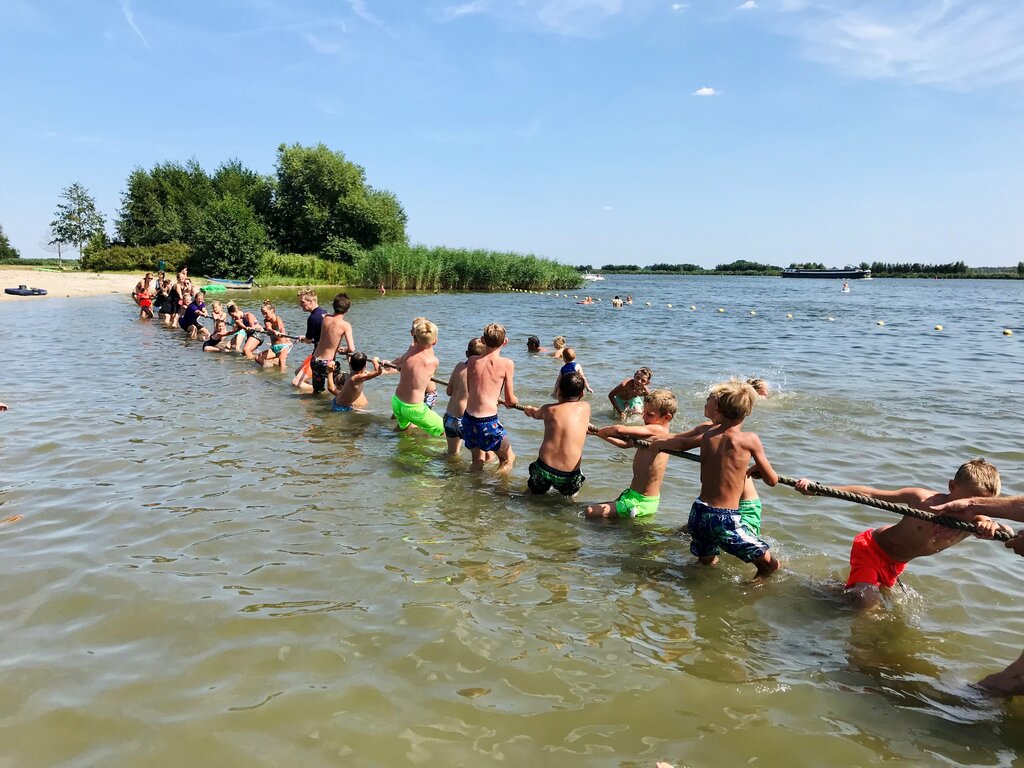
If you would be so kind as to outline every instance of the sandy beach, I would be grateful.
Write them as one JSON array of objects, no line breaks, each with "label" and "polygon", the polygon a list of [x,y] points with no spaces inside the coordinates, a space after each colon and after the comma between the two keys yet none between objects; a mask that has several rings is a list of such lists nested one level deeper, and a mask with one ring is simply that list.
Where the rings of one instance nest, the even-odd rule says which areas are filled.
[{"label": "sandy beach", "polygon": [[101,295],[111,293],[120,293],[129,294],[143,274],[73,272],[56,272],[40,271],[30,268],[6,267],[0,267],[0,287],[5,288],[17,287],[21,285],[48,290],[46,296],[32,296],[24,297],[0,293],[0,300],[9,301],[38,301],[50,298],[63,298]]}]

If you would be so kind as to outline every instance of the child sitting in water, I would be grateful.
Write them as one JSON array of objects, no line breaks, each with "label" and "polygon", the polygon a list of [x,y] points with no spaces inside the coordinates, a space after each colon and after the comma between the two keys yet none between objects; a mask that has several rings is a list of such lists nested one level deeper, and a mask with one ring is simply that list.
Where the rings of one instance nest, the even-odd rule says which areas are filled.
[{"label": "child sitting in water", "polygon": [[653,377],[653,371],[647,367],[642,367],[636,371],[632,378],[624,380],[608,393],[608,398],[618,418],[622,418],[629,415],[641,413],[644,407],[644,398],[647,394],[649,385]]},{"label": "child sitting in water", "polygon": [[[652,515],[657,511],[660,500],[660,491],[669,456],[648,447],[637,447],[632,466],[633,474],[630,486],[613,501],[589,505],[585,511],[586,517],[602,517],[634,518]],[[675,396],[667,390],[656,390],[645,395],[643,412],[644,426],[612,425],[599,429],[597,435],[613,445],[623,448],[633,447],[630,440],[640,439],[649,440],[664,437],[668,432],[668,426],[677,411],[677,402]]]},{"label": "child sitting in water", "polygon": [[[740,515],[739,504],[747,477],[758,477],[771,486],[777,485],[778,477],[766,457],[760,440],[756,434],[742,431],[743,420],[751,413],[757,396],[752,387],[741,380],[735,379],[720,385],[716,396],[709,396],[708,400],[714,425],[703,433],[700,444],[701,462],[701,490],[690,511],[688,526],[692,538],[690,549],[703,565],[715,565],[721,549],[757,567],[756,579],[767,578],[777,571],[779,565],[769,552],[769,545],[746,528]],[[756,465],[749,468],[751,458]]]},{"label": "child sitting in water", "polygon": [[363,385],[368,381],[381,375],[383,370],[377,357],[371,358],[372,366],[371,371],[366,371],[367,356],[361,352],[356,352],[349,355],[349,374],[342,373],[337,367],[327,381],[328,390],[334,395],[332,402],[332,411],[343,412],[348,412],[356,408],[365,408],[369,402],[363,393]]},{"label": "child sitting in water", "polygon": [[558,398],[559,386],[560,379],[568,374],[575,373],[582,377],[587,393],[594,393],[588,382],[581,366],[576,361],[576,354],[574,349],[570,347],[565,347],[562,351],[562,358],[565,364],[561,367],[552,391],[552,397]]},{"label": "child sitting in water", "polygon": [[544,494],[552,487],[564,496],[573,497],[579,492],[585,480],[580,471],[583,450],[589,426],[591,410],[589,403],[582,401],[585,383],[581,373],[570,372],[560,377],[556,385],[558,402],[540,407],[526,407],[523,411],[527,416],[544,421],[544,437],[539,450],[538,459],[529,466],[528,488],[532,494]]},{"label": "child sitting in water", "polygon": [[561,360],[562,358],[562,351],[566,346],[566,339],[562,336],[556,336],[553,340],[553,349],[551,358]]},{"label": "child sitting in water", "polygon": [[211,305],[211,315],[214,322],[214,331],[207,340],[203,343],[203,351],[219,353],[227,350],[223,345],[227,332],[227,317],[219,301],[213,301]]},{"label": "child sitting in water", "polygon": [[201,337],[204,341],[210,337],[210,332],[199,324],[198,317],[209,317],[203,300],[204,294],[200,291],[194,295],[185,293],[183,298],[187,300],[187,305],[179,321],[179,327],[187,332],[191,338]]},{"label": "child sitting in water", "polygon": [[[873,609],[881,602],[881,589],[891,589],[910,560],[939,553],[966,538],[971,534],[909,517],[904,517],[896,524],[865,530],[854,539],[850,555],[850,572],[846,586],[857,607],[863,610]],[[838,489],[884,501],[903,504],[927,511],[932,507],[957,499],[998,496],[1001,484],[998,471],[993,465],[980,458],[962,464],[949,482],[947,493],[914,487],[886,491],[864,486],[834,486]],[[963,511],[943,513],[976,524],[990,538],[998,529],[1012,530],[985,516]],[[815,495],[810,488],[812,481],[802,477],[794,487],[806,495]]]},{"label": "child sitting in water", "polygon": [[546,352],[549,350],[541,346],[539,338],[536,336],[529,336],[527,342],[527,351],[532,354]]}]

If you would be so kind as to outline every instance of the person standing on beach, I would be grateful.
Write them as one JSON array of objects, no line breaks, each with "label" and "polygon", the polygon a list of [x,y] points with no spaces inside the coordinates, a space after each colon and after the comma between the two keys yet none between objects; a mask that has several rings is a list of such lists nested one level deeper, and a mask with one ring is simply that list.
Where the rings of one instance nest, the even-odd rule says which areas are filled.
[{"label": "person standing on beach", "polygon": [[489,453],[493,452],[499,460],[498,472],[510,473],[516,459],[506,432],[498,419],[497,408],[504,389],[504,403],[506,407],[513,407],[518,403],[513,389],[514,362],[500,355],[501,349],[507,342],[505,327],[493,322],[485,327],[482,339],[486,349],[482,355],[471,358],[467,365],[467,407],[462,419],[464,444],[473,451],[472,469],[479,470],[483,468]]}]

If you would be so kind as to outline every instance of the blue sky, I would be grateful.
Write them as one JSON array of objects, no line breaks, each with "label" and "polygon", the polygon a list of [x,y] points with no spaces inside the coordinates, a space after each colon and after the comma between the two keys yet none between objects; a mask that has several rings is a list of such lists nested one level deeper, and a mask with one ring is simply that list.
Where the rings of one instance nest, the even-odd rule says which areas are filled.
[{"label": "blue sky", "polygon": [[527,251],[575,264],[688,262],[711,265],[743,257],[778,264],[815,259],[833,265],[870,260],[1015,264],[1024,257],[1024,7],[1020,0],[486,0],[209,0],[205,2],[0,0],[0,223],[23,256],[39,257],[62,188],[78,180],[93,193],[112,230],[124,182],[133,167],[194,157],[209,171],[230,157],[270,174],[279,143],[324,143],[365,167],[370,184],[396,192],[408,214],[412,242]]}]

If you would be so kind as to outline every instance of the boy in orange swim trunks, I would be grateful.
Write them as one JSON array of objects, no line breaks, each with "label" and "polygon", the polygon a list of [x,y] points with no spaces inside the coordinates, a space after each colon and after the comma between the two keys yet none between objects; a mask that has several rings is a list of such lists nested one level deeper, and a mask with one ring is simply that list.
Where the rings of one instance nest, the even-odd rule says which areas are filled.
[{"label": "boy in orange swim trunks", "polygon": [[[875,608],[881,601],[881,589],[891,589],[910,560],[939,553],[966,538],[971,534],[910,517],[903,517],[897,524],[862,531],[854,540],[850,556],[850,574],[845,588],[852,594],[856,606],[863,610]],[[878,500],[901,504],[926,511],[935,506],[955,499],[998,496],[1001,484],[999,474],[993,465],[980,458],[962,464],[949,483],[947,493],[912,487],[895,490],[881,490],[864,486],[834,486],[839,490],[863,495]],[[1003,526],[986,516],[960,512],[949,515],[977,525],[990,536]],[[802,477],[795,485],[795,489],[806,495],[815,495],[809,488],[812,481]]]}]

